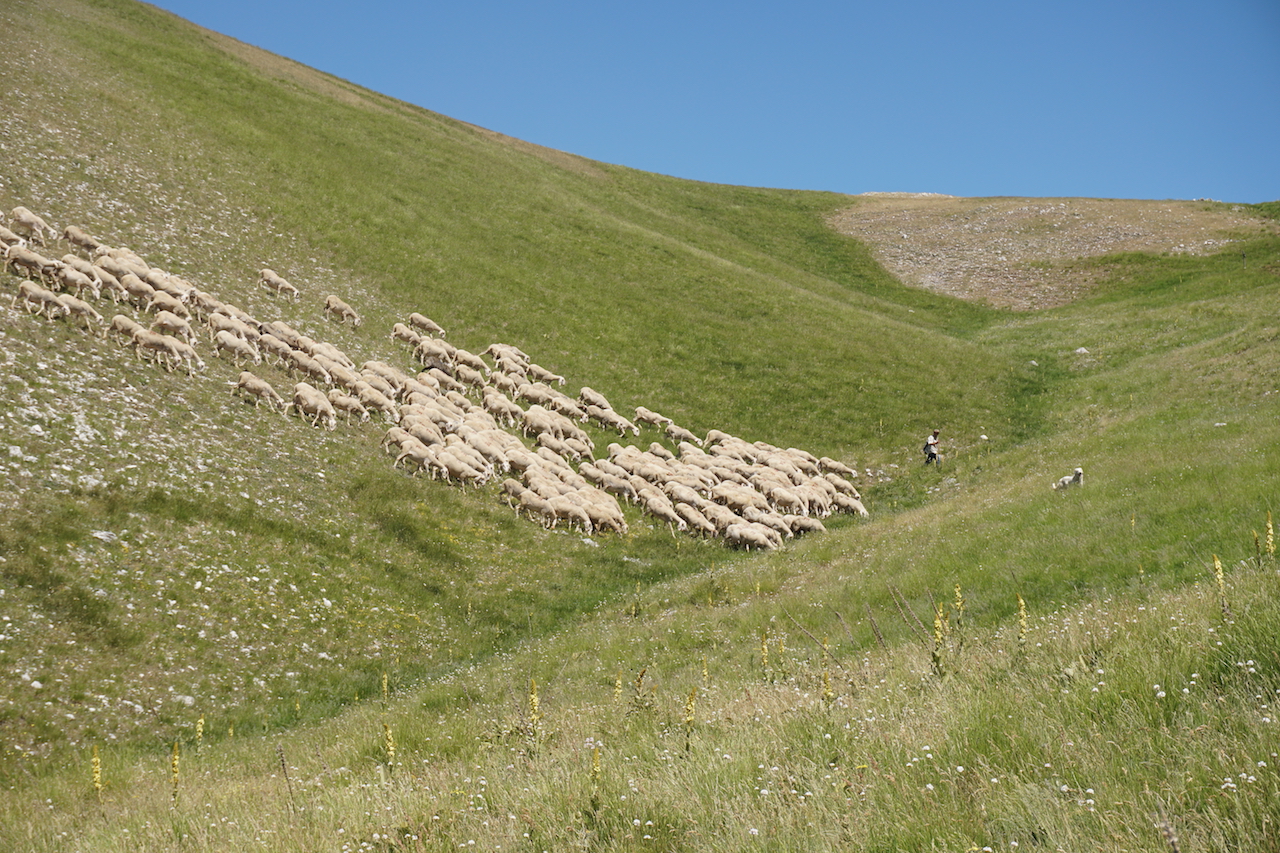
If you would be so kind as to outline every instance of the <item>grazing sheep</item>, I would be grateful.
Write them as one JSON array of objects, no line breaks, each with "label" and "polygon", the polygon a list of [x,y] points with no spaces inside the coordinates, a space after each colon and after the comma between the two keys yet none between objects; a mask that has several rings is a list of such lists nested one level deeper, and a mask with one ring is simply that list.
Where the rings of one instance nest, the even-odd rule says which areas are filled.
[{"label": "grazing sheep", "polygon": [[148,304],[155,294],[154,288],[141,279],[135,274],[131,272],[126,272],[119,276],[119,281],[130,303],[140,308],[144,308]]},{"label": "grazing sheep", "polygon": [[84,291],[90,291],[95,298],[100,295],[99,283],[72,266],[63,266],[58,272],[55,279],[63,286],[64,291],[75,291],[77,296],[84,296]]},{"label": "grazing sheep", "polygon": [[60,294],[56,298],[66,312],[67,316],[83,319],[87,330],[92,334],[94,329],[94,322],[100,323],[104,320],[92,306],[78,298],[69,294]]},{"label": "grazing sheep", "polygon": [[125,315],[120,314],[116,314],[112,319],[110,324],[104,333],[104,337],[113,334],[117,335],[123,340],[131,340],[136,332],[144,330],[144,327]]},{"label": "grazing sheep", "polygon": [[672,440],[678,442],[683,441],[692,443],[701,447],[703,444],[703,440],[688,430],[672,422],[668,421],[665,425],[663,431],[666,436]]},{"label": "grazing sheep", "polygon": [[332,384],[332,377],[322,365],[304,351],[292,348],[287,355],[285,367],[291,372],[297,370],[312,378],[327,384]]},{"label": "grazing sheep", "polygon": [[238,381],[234,385],[237,392],[248,392],[256,409],[262,401],[266,401],[271,407],[280,409],[282,413],[286,410],[286,403],[269,383],[248,371],[241,371]]},{"label": "grazing sheep", "polygon": [[25,246],[28,242],[25,238],[21,237],[6,227],[0,224],[0,242],[6,247],[12,245],[18,245]]},{"label": "grazing sheep", "polygon": [[242,360],[248,360],[255,364],[261,364],[261,355],[253,345],[229,331],[222,329],[216,332],[213,339],[215,356],[221,357],[221,353],[226,352],[232,355],[234,363],[239,366]]},{"label": "grazing sheep", "polygon": [[161,335],[163,345],[168,351],[175,362],[183,364],[186,368],[189,375],[193,375],[196,370],[203,371],[207,367],[194,348],[186,342],[172,337]]},{"label": "grazing sheep", "polygon": [[606,408],[593,404],[588,404],[585,410],[589,418],[596,421],[605,427],[617,429],[620,435],[624,435],[627,431],[631,431],[634,435],[639,435],[639,427],[634,424],[610,408]]},{"label": "grazing sheep", "polygon": [[293,350],[288,343],[270,334],[262,334],[258,339],[257,344],[261,352],[276,357],[280,364],[287,366],[289,355]]},{"label": "grazing sheep", "polygon": [[334,405],[336,411],[342,413],[344,419],[349,422],[352,415],[358,417],[361,422],[366,422],[370,419],[368,411],[362,403],[356,398],[343,393],[339,388],[329,390],[328,397],[329,401]]},{"label": "grazing sheep", "polygon": [[435,334],[442,338],[446,336],[445,330],[432,320],[417,312],[413,312],[408,317],[410,325],[422,329],[431,334]]},{"label": "grazing sheep", "polygon": [[26,208],[21,206],[14,208],[10,214],[11,225],[15,231],[26,231],[32,243],[44,246],[43,232],[48,232],[55,240],[58,236],[58,232],[43,219]]},{"label": "grazing sheep", "polygon": [[593,406],[606,410],[612,410],[612,407],[607,399],[602,395],[589,387],[585,387],[580,388],[579,401],[586,405]]},{"label": "grazing sheep", "polygon": [[330,295],[325,298],[324,313],[333,315],[339,322],[351,321],[353,326],[358,327],[362,325],[362,318],[350,305],[335,295]]},{"label": "grazing sheep", "polygon": [[65,228],[63,232],[63,238],[68,244],[76,246],[84,250],[91,255],[97,249],[103,244],[77,226],[71,225]]},{"label": "grazing sheep", "polygon": [[298,298],[299,292],[295,287],[273,270],[266,268],[260,270],[259,283],[271,289],[280,295],[284,295],[294,300]]},{"label": "grazing sheep", "polygon": [[678,515],[687,522],[689,529],[693,532],[704,537],[714,537],[718,531],[715,525],[700,511],[693,505],[683,501],[675,502],[675,510]]},{"label": "grazing sheep", "polygon": [[15,272],[20,268],[26,269],[32,274],[44,281],[49,281],[62,267],[61,262],[49,259],[19,244],[15,244],[6,249],[4,255],[6,268],[12,266]]},{"label": "grazing sheep", "polygon": [[398,322],[393,325],[391,336],[391,340],[399,340],[415,347],[421,343],[422,339],[420,335],[404,324]]},{"label": "grazing sheep", "polygon": [[143,311],[150,312],[166,311],[183,318],[189,318],[190,314],[187,308],[179,299],[164,291],[155,290]]},{"label": "grazing sheep", "polygon": [[355,383],[355,396],[362,405],[368,408],[379,410],[391,423],[398,423],[401,417],[397,407],[391,399],[368,382],[362,380]]},{"label": "grazing sheep", "polygon": [[13,298],[12,304],[15,308],[20,298],[29,312],[55,319],[59,315],[68,311],[59,299],[59,294],[53,292],[30,280],[23,280],[19,285],[18,291]]},{"label": "grazing sheep", "polygon": [[172,370],[173,366],[171,352],[167,343],[170,339],[163,335],[148,330],[140,326],[131,335],[131,345],[136,356],[144,360],[146,359],[145,353],[151,353],[157,362],[161,362],[167,371]]},{"label": "grazing sheep", "polygon": [[674,423],[671,419],[642,406],[638,406],[635,410],[635,420],[636,422],[660,427]]},{"label": "grazing sheep", "polygon": [[733,547],[739,547],[748,550],[772,550],[778,547],[771,536],[765,531],[769,529],[747,523],[732,524],[723,532],[726,543]]},{"label": "grazing sheep", "polygon": [[290,409],[296,409],[301,417],[311,420],[314,426],[327,425],[328,429],[332,430],[336,428],[336,412],[325,394],[306,382],[295,383],[293,401],[286,406],[286,412]]},{"label": "grazing sheep", "polygon": [[840,493],[835,496],[834,503],[837,508],[857,515],[861,517],[869,517],[869,513],[859,499]]},{"label": "grazing sheep", "polygon": [[263,331],[273,335],[293,347],[297,347],[302,336],[294,329],[282,321],[277,320],[266,324]]},{"label": "grazing sheep", "polygon": [[825,456],[819,458],[818,463],[823,470],[830,473],[846,477],[858,477],[857,472],[845,464]]},{"label": "grazing sheep", "polygon": [[1052,485],[1055,490],[1064,490],[1074,486],[1083,486],[1083,468],[1077,467],[1072,474],[1061,478]]},{"label": "grazing sheep", "polygon": [[538,381],[550,384],[554,383],[560,386],[566,385],[566,378],[534,363],[528,363],[526,373]]},{"label": "grazing sheep", "polygon": [[178,316],[166,310],[161,310],[157,315],[151,327],[151,331],[158,331],[164,334],[172,334],[182,338],[189,342],[194,342],[195,334],[186,318]]}]

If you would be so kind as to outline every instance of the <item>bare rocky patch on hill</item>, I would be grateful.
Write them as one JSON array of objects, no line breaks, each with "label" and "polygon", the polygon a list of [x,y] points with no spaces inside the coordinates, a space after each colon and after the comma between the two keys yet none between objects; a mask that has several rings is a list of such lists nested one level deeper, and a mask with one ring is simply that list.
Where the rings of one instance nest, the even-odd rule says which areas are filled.
[{"label": "bare rocky patch on hill", "polygon": [[1089,292],[1096,283],[1097,269],[1081,260],[1122,252],[1205,255],[1216,252],[1234,241],[1274,226],[1249,215],[1241,206],[1212,202],[1085,199],[965,198],[933,194],[869,193],[859,197],[857,204],[834,215],[830,224],[840,232],[869,243],[879,263],[906,284],[1020,312],[1061,306]]}]

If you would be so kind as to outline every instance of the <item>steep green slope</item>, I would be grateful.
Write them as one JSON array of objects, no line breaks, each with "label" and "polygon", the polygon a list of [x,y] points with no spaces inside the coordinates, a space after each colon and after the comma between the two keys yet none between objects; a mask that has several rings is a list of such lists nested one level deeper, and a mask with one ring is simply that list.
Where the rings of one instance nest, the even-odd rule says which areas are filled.
[{"label": "steep green slope", "polygon": [[[830,232],[822,218],[845,197],[692,184],[534,149],[353,87],[212,36],[139,4],[66,2],[7,6],[3,31],[6,74],[22,86],[3,119],[8,158],[3,207],[26,204],[58,224],[79,224],[267,320],[282,319],[353,354],[410,367],[407,348],[387,338],[392,323],[419,309],[446,325],[454,342],[478,351],[493,341],[513,342],[572,381],[602,390],[621,408],[645,403],[700,431],[714,428],[875,465],[934,418],[999,419],[1017,373],[962,338],[993,314],[908,290],[884,276],[858,244]],[[12,451],[6,476],[5,567],[17,620],[10,663],[58,703],[96,694],[149,709],[139,721],[85,720],[61,728],[20,701],[7,709],[16,740],[33,747],[100,733],[161,731],[189,713],[170,696],[203,696],[232,716],[295,695],[281,721],[311,717],[368,692],[391,660],[406,682],[546,630],[645,584],[733,560],[720,546],[673,539],[635,517],[631,536],[590,544],[513,519],[492,488],[471,495],[396,473],[376,447],[379,426],[352,426],[330,436],[247,408],[227,391],[236,368],[216,362],[197,380],[145,368],[117,346],[18,312],[8,313],[6,406]],[[332,291],[355,303],[367,321],[359,331],[323,321],[319,304]],[[281,302],[253,282],[264,264],[281,271],[303,291],[300,303]],[[278,370],[264,369],[278,388],[293,382]]]},{"label": "steep green slope", "polygon": [[[1096,261],[1103,284],[1093,296],[1056,310],[1015,316],[902,287],[824,220],[847,196],[694,184],[541,150],[402,104],[212,35],[140,4],[115,0],[19,0],[0,9],[0,72],[13,90],[0,113],[4,210],[19,204],[126,246],[265,320],[281,319],[356,356],[412,366],[407,349],[387,338],[391,325],[417,309],[444,324],[456,344],[477,351],[496,340],[516,344],[578,386],[599,388],[621,409],[647,404],[699,432],[714,428],[841,458],[876,472],[863,483],[872,520],[831,519],[829,532],[765,557],[673,535],[631,510],[628,536],[549,532],[511,515],[495,486],[465,492],[392,469],[376,423],[322,431],[244,404],[226,387],[238,368],[215,360],[195,379],[143,365],[116,344],[0,304],[0,578],[0,661],[12,683],[0,700],[7,841],[91,830],[94,843],[127,827],[163,847],[150,818],[171,805],[160,771],[173,739],[230,749],[205,776],[209,802],[242,801],[259,783],[264,733],[319,762],[311,781],[319,790],[331,766],[356,767],[354,792],[385,757],[378,714],[393,708],[402,761],[450,791],[480,762],[495,776],[517,755],[522,771],[501,780],[511,811],[547,809],[551,845],[579,830],[604,850],[644,845],[624,825],[583,828],[584,802],[562,779],[586,775],[582,736],[617,739],[607,785],[624,794],[623,754],[645,781],[671,849],[724,849],[732,825],[709,767],[698,802],[683,802],[688,777],[666,772],[692,684],[701,685],[717,737],[703,758],[733,755],[737,784],[774,763],[813,784],[823,766],[839,764],[841,801],[874,775],[899,821],[932,808],[886,764],[849,759],[863,749],[900,764],[923,745],[910,737],[912,710],[945,689],[912,637],[929,642],[931,611],[961,585],[969,626],[993,627],[973,676],[948,663],[945,692],[979,695],[955,720],[933,719],[931,734],[967,744],[976,721],[1007,714],[997,688],[1009,682],[1044,706],[1072,658],[1103,654],[1088,638],[1004,663],[1019,593],[1036,619],[1090,598],[1138,609],[1161,588],[1211,581],[1214,553],[1235,571],[1276,500],[1280,355],[1274,308],[1280,245],[1264,238],[1208,258],[1121,256]],[[1050,845],[1105,838],[1136,812],[1117,808],[1099,828],[1027,796],[1003,802],[1000,827],[982,811],[996,795],[974,789],[942,812],[966,843],[1010,838]],[[994,778],[1029,780],[1047,730],[1093,740],[1094,711],[1073,706],[1028,734],[1027,767],[987,743]],[[481,830],[466,804],[446,807],[408,782],[394,802],[414,827],[442,811],[451,823],[431,844],[453,848]],[[120,819],[99,823],[85,801],[89,745],[107,746]],[[1230,651],[1264,663],[1258,685],[1221,678],[1237,711],[1277,673],[1276,651],[1254,627]],[[367,803],[342,802],[336,825],[306,823],[285,850],[335,841],[338,825],[374,827]],[[820,734],[886,711],[902,729],[848,741],[833,761]],[[779,850],[805,837],[805,797],[773,810],[740,809],[786,826]],[[366,318],[359,330],[325,321],[319,308],[328,292],[345,296]],[[293,791],[241,809],[243,825],[278,826]],[[917,443],[937,423],[949,438],[944,469],[921,469]],[[533,677],[560,721],[534,738],[526,692]],[[254,282],[269,264],[303,290],[297,304],[279,300]],[[1117,800],[1133,799],[1159,775],[1111,768]],[[959,834],[926,821],[885,845],[918,846]],[[1169,636],[1159,665],[1217,657]],[[834,821],[833,850],[888,831]],[[831,705],[804,706],[832,677],[820,638],[842,664]],[[1208,827],[1251,821],[1189,797]],[[1126,683],[1138,684],[1148,663],[1120,640]],[[1048,484],[1082,464],[1087,488],[1058,494]],[[56,820],[26,814],[27,801],[57,800]],[[1195,587],[1173,606],[1207,620]],[[1257,727],[1213,748],[1249,752]],[[791,651],[760,664],[761,635]],[[902,689],[881,697],[870,673],[884,671]],[[204,833],[208,849],[257,840]],[[1105,732],[1138,750],[1139,727]],[[261,370],[280,389],[293,381],[275,367]],[[887,657],[854,672],[880,641]],[[606,709],[620,679],[632,685]],[[1264,572],[1247,589],[1270,589]]]}]

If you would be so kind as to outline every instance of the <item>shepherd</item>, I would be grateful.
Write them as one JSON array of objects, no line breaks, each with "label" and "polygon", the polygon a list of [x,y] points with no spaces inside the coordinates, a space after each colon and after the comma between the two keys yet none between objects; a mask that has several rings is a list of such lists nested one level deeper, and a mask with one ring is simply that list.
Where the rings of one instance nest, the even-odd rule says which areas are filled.
[{"label": "shepherd", "polygon": [[939,430],[935,429],[926,439],[922,450],[925,456],[925,464],[938,463],[938,458]]}]

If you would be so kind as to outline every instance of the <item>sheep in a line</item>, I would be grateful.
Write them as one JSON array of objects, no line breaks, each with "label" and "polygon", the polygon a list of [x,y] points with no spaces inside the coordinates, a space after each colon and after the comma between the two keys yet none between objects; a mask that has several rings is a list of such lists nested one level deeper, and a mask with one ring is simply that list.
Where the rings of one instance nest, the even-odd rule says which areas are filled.
[{"label": "sheep in a line", "polygon": [[18,289],[12,300],[12,307],[16,308],[20,299],[28,312],[54,319],[68,311],[59,299],[59,294],[49,290],[34,281],[28,279],[20,282]]},{"label": "sheep in a line", "polygon": [[340,323],[351,322],[353,326],[358,327],[362,325],[362,318],[350,305],[340,298],[331,294],[326,297],[324,308],[324,314],[334,316]]},{"label": "sheep in a line", "polygon": [[398,322],[393,325],[391,336],[391,340],[399,340],[406,343],[415,348],[420,344],[423,339],[421,335],[414,331],[403,323]]},{"label": "sheep in a line", "polygon": [[309,420],[315,427],[326,426],[331,430],[336,429],[336,412],[325,394],[306,382],[300,382],[294,385],[293,400],[286,405],[285,413],[294,408],[304,420]]},{"label": "sheep in a line", "polygon": [[1064,476],[1053,484],[1054,490],[1064,490],[1076,486],[1082,486],[1084,481],[1084,473],[1082,467],[1076,467],[1071,475]]},{"label": "sheep in a line", "polygon": [[773,550],[781,546],[781,542],[775,539],[776,532],[757,524],[743,523],[730,525],[724,532],[725,541],[732,547],[744,548],[748,550]]},{"label": "sheep in a line", "polygon": [[491,387],[486,387],[482,393],[482,407],[497,419],[508,426],[513,427],[519,422],[524,412],[520,406],[512,401],[499,391]]},{"label": "sheep in a line", "polygon": [[88,303],[70,294],[59,294],[56,298],[66,312],[66,316],[83,320],[87,331],[94,335],[95,323],[103,322],[102,316]]},{"label": "sheep in a line", "polygon": [[287,407],[285,402],[269,383],[249,371],[241,371],[237,383],[228,383],[234,385],[235,391],[242,394],[247,393],[256,408],[264,401],[273,408],[280,410],[282,414],[286,411]]},{"label": "sheep in a line", "polygon": [[69,290],[74,289],[77,296],[82,296],[84,290],[92,291],[95,298],[99,298],[103,282],[96,267],[90,263],[72,254],[66,254],[61,259],[62,267],[58,270],[57,275],[64,288]]},{"label": "sheep in a line", "polygon": [[24,269],[36,277],[47,282],[51,280],[63,266],[61,262],[47,258],[40,254],[23,246],[15,244],[6,249],[4,255],[6,269],[12,267],[16,274],[19,269]]},{"label": "sheep in a line", "polygon": [[168,344],[169,338],[158,333],[152,332],[144,327],[139,326],[131,336],[130,344],[135,355],[142,360],[147,360],[148,353],[156,361],[161,363],[167,371],[171,371],[174,366],[173,356]]},{"label": "sheep in a line", "polygon": [[668,421],[663,427],[663,431],[666,436],[672,440],[677,442],[682,441],[690,442],[699,446],[703,446],[703,439],[697,436],[687,429],[678,425],[673,422]]},{"label": "sheep in a line", "polygon": [[77,226],[73,225],[68,225],[63,232],[63,239],[69,244],[84,250],[91,256],[93,252],[103,245],[102,242],[93,237]]},{"label": "sheep in a line", "polygon": [[299,297],[299,291],[293,285],[270,268],[262,268],[259,274],[259,283],[276,293],[295,300]]},{"label": "sheep in a line", "polygon": [[25,247],[28,245],[28,240],[18,235],[0,223],[0,244],[4,244],[0,248],[6,248],[13,245],[19,245]]},{"label": "sheep in a line", "polygon": [[131,341],[136,332],[146,329],[131,318],[121,314],[115,314],[108,327],[104,332],[104,337],[115,334],[124,342]]},{"label": "sheep in a line", "polygon": [[180,299],[164,291],[158,290],[153,290],[153,294],[143,310],[148,313],[157,313],[165,311],[183,318],[189,318],[190,313]]},{"label": "sheep in a line", "polygon": [[635,408],[635,422],[650,425],[657,427],[673,424],[673,420],[643,406],[639,406]]},{"label": "sheep in a line", "polygon": [[442,338],[446,336],[445,330],[432,320],[417,312],[412,312],[408,318],[410,325],[421,329],[431,334],[435,334]]},{"label": "sheep in a line", "polygon": [[17,206],[9,214],[11,228],[16,232],[25,232],[33,244],[46,245],[43,236],[46,232],[55,240],[58,236],[58,231],[47,223],[44,219],[23,206]]},{"label": "sheep in a line", "polygon": [[[226,332],[247,342],[249,340],[250,328],[239,320],[221,312],[214,312],[207,315],[204,321],[209,331],[210,342],[213,342],[218,332]],[[258,335],[259,341],[262,336]]]},{"label": "sheep in a line", "polygon": [[400,421],[401,417],[397,406],[393,401],[367,381],[357,381],[354,390],[354,395],[361,404],[367,408],[376,410],[382,413],[390,423],[396,423]]},{"label": "sheep in a line", "polygon": [[563,387],[566,383],[565,377],[555,373],[534,363],[528,363],[525,373],[538,381],[543,382],[549,385],[553,383]]},{"label": "sheep in a line", "polygon": [[612,407],[607,399],[603,395],[591,388],[585,386],[580,389],[578,398],[584,405],[593,406],[606,410],[612,410]]},{"label": "sheep in a line", "polygon": [[353,416],[357,418],[362,422],[367,422],[370,416],[366,407],[357,398],[344,393],[340,388],[333,388],[328,393],[328,398],[338,413],[349,423]]},{"label": "sheep in a line", "polygon": [[152,331],[158,331],[163,334],[171,334],[185,340],[190,343],[195,343],[195,334],[187,318],[181,317],[166,310],[161,310],[156,314],[155,319],[150,327]]},{"label": "sheep in a line", "polygon": [[605,408],[589,403],[585,410],[588,418],[595,421],[608,428],[617,429],[621,436],[630,431],[635,435],[639,436],[639,427],[610,408]]},{"label": "sheep in a line", "polygon": [[332,376],[322,365],[304,351],[292,348],[287,355],[285,367],[291,374],[296,371],[325,384],[332,384]]},{"label": "sheep in a line", "polygon": [[232,356],[234,364],[238,366],[244,361],[249,361],[255,364],[261,364],[261,355],[256,347],[233,333],[224,329],[219,329],[214,335],[213,344],[215,352],[215,356],[219,357],[225,352]]},{"label": "sheep in a line", "polygon": [[179,339],[165,335],[161,335],[165,347],[176,364],[182,364],[186,369],[189,375],[193,375],[197,371],[204,371],[207,367],[195,349],[189,344]]},{"label": "sheep in a line", "polygon": [[155,294],[154,288],[131,272],[127,272],[120,276],[119,280],[129,302],[136,307],[144,310]]}]

